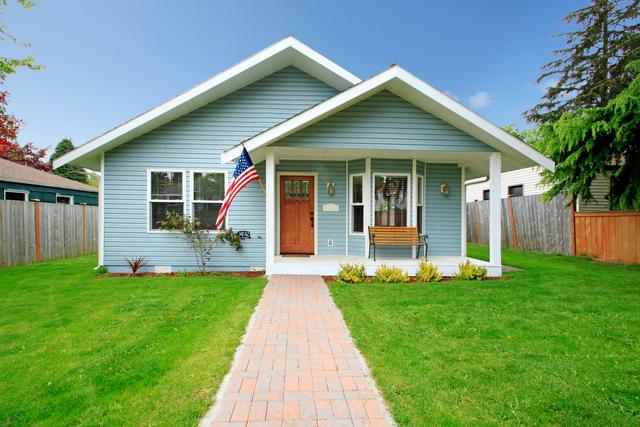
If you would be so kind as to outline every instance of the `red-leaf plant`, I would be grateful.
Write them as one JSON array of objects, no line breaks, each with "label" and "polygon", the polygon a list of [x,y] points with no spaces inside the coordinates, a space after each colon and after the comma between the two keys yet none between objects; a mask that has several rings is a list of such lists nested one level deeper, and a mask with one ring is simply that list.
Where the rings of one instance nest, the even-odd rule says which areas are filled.
[{"label": "red-leaf plant", "polygon": [[144,257],[139,257],[131,259],[125,257],[124,259],[125,261],[128,265],[131,270],[131,275],[136,275],[139,270],[143,267],[146,266],[147,262]]}]

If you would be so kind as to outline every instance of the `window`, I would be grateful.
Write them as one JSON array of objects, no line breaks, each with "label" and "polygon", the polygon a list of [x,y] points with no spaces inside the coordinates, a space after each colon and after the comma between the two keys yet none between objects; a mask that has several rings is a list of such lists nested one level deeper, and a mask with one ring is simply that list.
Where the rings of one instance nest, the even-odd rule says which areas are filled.
[{"label": "window", "polygon": [[57,195],[56,198],[56,203],[61,204],[73,204],[73,197],[71,196]]},{"label": "window", "polygon": [[9,190],[5,190],[4,193],[4,199],[6,200],[27,201],[27,192],[25,191]]},{"label": "window", "polygon": [[408,188],[408,175],[376,175],[374,177],[374,185],[375,191],[374,195],[375,201],[375,226],[396,226],[403,227],[407,226]]},{"label": "window", "polygon": [[351,233],[364,233],[364,207],[363,186],[364,174],[350,175],[350,196],[351,218],[351,225],[350,229]]},{"label": "window", "polygon": [[[225,190],[226,176],[225,172],[194,172],[192,176],[193,187],[192,208],[193,217],[199,220],[203,229],[210,230],[215,230],[215,225],[218,214],[223,202]],[[222,227],[226,227],[226,220]]]},{"label": "window", "polygon": [[184,179],[183,172],[177,171],[150,171],[149,176],[149,190],[150,230],[160,230],[160,222],[164,220],[167,212],[175,212],[180,214],[184,214]]},{"label": "window", "polygon": [[416,225],[418,229],[419,233],[424,233],[423,224],[423,210],[424,188],[424,184],[423,176],[417,175],[417,212]]},{"label": "window", "polygon": [[490,200],[490,191],[488,188],[487,190],[483,190],[483,200]]},{"label": "window", "polygon": [[523,185],[517,185],[513,186],[509,186],[508,189],[508,196],[510,197],[514,197],[523,196]]}]

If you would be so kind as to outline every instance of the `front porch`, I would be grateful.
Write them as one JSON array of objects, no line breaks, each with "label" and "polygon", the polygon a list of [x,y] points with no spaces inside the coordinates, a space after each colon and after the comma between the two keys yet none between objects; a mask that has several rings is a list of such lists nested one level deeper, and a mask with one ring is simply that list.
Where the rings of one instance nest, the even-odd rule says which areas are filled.
[{"label": "front porch", "polygon": [[[341,263],[356,263],[365,265],[367,275],[373,276],[377,268],[383,264],[399,267],[407,271],[409,275],[414,276],[420,260],[415,258],[403,257],[380,257],[376,259],[350,255],[322,255],[300,256],[287,256],[277,255],[270,270],[270,274],[306,274],[315,274],[331,276],[337,274]],[[464,256],[441,256],[436,255],[428,257],[428,261],[437,266],[439,271],[445,276],[452,276],[458,269],[459,264],[468,260],[474,264],[486,267],[488,271],[488,276],[496,277],[501,275],[502,266],[494,266],[488,262]]]}]

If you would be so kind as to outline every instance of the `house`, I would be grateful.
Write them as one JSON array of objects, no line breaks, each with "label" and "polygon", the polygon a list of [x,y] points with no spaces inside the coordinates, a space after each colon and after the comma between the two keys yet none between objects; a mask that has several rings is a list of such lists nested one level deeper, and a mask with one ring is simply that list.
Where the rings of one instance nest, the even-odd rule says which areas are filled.
[{"label": "house", "polygon": [[[540,195],[549,189],[548,185],[542,183],[542,179],[539,167],[532,167],[501,173],[501,185],[500,192],[501,198],[535,195]],[[610,181],[610,175],[601,174],[594,179],[591,185],[591,191],[594,199],[587,201],[579,197],[576,206],[576,212],[604,212],[616,209],[609,203]],[[466,199],[468,203],[481,200],[490,200],[490,181],[487,176],[467,181],[466,192]]]},{"label": "house", "polygon": [[[551,160],[395,64],[364,81],[290,36],[163,104],[86,143],[54,162],[54,167],[69,164],[102,171],[100,252],[99,263],[111,271],[124,270],[123,257],[145,257],[151,270],[162,272],[195,268],[194,255],[179,234],[158,229],[166,211],[176,211],[199,219],[212,230],[236,161],[244,148],[251,154],[266,191],[256,181],[240,192],[229,211],[226,226],[244,235],[243,249],[237,252],[228,246],[215,249],[212,262],[215,269],[232,270],[266,269],[267,274],[282,273],[335,274],[341,261],[362,262],[371,274],[379,263],[395,264],[413,273],[417,264],[412,247],[379,247],[375,263],[369,256],[369,225],[416,226],[429,235],[429,258],[445,274],[452,274],[466,257],[465,180],[487,175],[493,179],[492,193],[499,192],[501,172],[534,166],[555,167]],[[486,263],[491,275],[501,275],[500,238],[500,202],[491,203],[491,234],[490,261]]]},{"label": "house", "polygon": [[94,187],[47,172],[0,158],[0,199],[8,200],[37,201],[52,203],[98,205],[98,189]]}]

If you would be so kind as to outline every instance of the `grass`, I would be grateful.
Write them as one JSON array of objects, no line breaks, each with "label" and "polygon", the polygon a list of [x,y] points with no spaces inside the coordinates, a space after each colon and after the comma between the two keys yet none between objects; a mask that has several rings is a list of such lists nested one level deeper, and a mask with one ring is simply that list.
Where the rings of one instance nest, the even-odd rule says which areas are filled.
[{"label": "grass", "polygon": [[[639,425],[640,418],[640,267],[604,264],[571,257],[503,251],[503,263],[524,269],[519,272],[504,274],[513,280],[474,282],[453,282],[419,285],[412,284],[330,285],[330,289],[396,418],[400,425],[519,424],[591,425]],[[471,245],[468,256],[487,260],[488,249]]]},{"label": "grass", "polygon": [[229,366],[236,347],[261,294],[265,278],[252,279],[221,277],[95,277],[92,269],[97,262],[93,256],[62,261],[0,269],[0,425],[194,425],[212,403],[212,399]]}]

